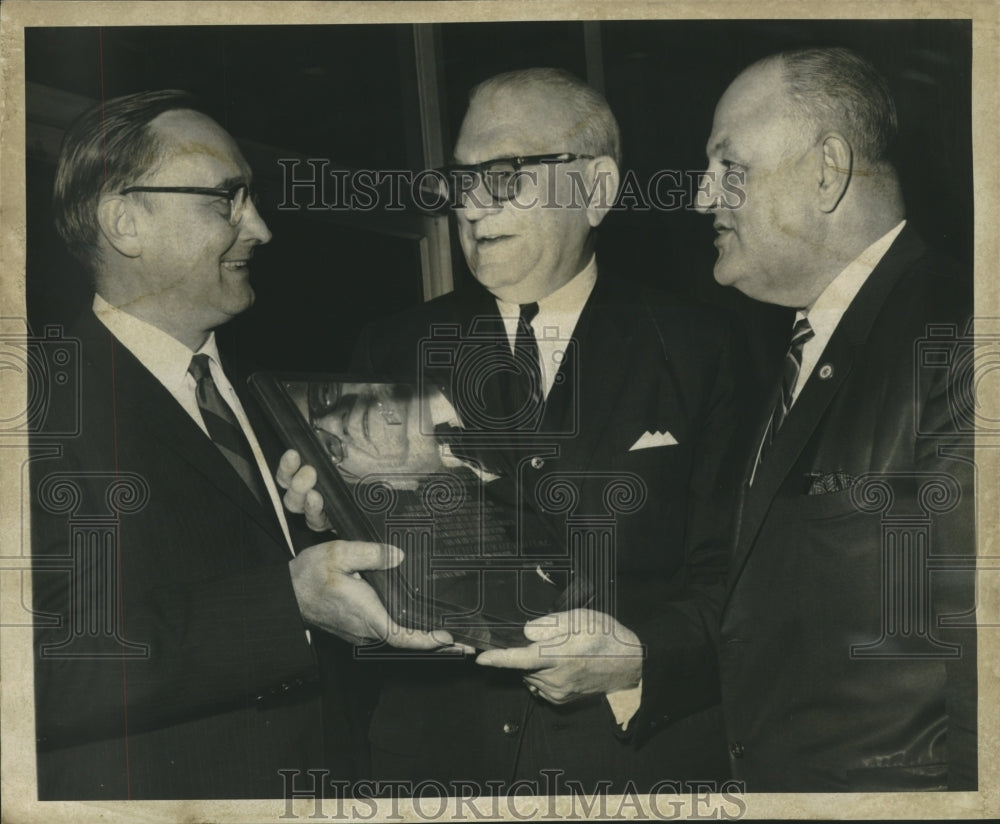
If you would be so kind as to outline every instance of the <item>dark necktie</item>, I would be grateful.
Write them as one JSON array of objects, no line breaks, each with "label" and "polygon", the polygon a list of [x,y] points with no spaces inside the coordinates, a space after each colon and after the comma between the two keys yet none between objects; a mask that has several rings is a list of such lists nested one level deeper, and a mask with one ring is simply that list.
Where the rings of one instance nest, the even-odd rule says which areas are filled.
[{"label": "dark necktie", "polygon": [[232,410],[222,397],[211,375],[209,355],[198,354],[193,357],[188,370],[196,382],[196,398],[206,427],[211,439],[260,503],[264,505],[269,499],[250,445]]},{"label": "dark necktie", "polygon": [[782,372],[781,392],[766,428],[759,453],[758,464],[762,459],[788,414],[793,402],[793,394],[800,372],[804,345],[815,335],[806,317],[802,317],[794,326],[790,344],[783,363]]},{"label": "dark necktie", "polygon": [[515,417],[513,428],[533,428],[537,425],[544,401],[544,397],[538,345],[531,324],[540,309],[537,303],[521,304],[514,347],[515,376],[512,391],[512,411]]}]

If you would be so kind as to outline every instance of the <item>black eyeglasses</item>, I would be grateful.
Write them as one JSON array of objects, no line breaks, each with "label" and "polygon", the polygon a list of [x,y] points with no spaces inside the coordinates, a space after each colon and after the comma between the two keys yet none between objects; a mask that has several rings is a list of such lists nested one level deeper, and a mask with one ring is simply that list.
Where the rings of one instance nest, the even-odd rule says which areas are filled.
[{"label": "black eyeglasses", "polygon": [[194,194],[228,199],[230,211],[228,218],[230,225],[236,226],[244,215],[248,201],[258,204],[258,195],[252,191],[247,183],[239,183],[229,188],[181,187],[151,186],[132,186],[122,189],[119,194],[124,195],[136,192]]},{"label": "black eyeglasses", "polygon": [[526,175],[521,172],[524,166],[566,163],[581,159],[594,159],[593,155],[564,152],[492,159],[477,164],[451,165],[424,173],[420,187],[422,206],[432,211],[447,207],[462,208],[462,195],[470,194],[482,181],[494,204],[514,200],[520,193],[522,180]]}]

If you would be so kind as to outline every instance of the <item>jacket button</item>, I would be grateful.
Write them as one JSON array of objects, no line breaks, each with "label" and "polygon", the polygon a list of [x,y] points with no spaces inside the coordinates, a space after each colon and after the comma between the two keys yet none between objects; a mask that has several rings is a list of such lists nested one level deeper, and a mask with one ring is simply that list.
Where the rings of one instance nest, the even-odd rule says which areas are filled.
[{"label": "jacket button", "polygon": [[505,735],[512,736],[517,734],[520,729],[520,725],[517,723],[512,721],[508,721],[503,724],[503,732]]},{"label": "jacket button", "polygon": [[741,741],[736,741],[731,744],[730,748],[730,752],[732,757],[738,759],[743,757],[745,753],[745,748]]},{"label": "jacket button", "polygon": [[531,458],[530,462],[531,468],[538,470],[544,467],[545,463],[544,459],[540,457],[536,456]]}]

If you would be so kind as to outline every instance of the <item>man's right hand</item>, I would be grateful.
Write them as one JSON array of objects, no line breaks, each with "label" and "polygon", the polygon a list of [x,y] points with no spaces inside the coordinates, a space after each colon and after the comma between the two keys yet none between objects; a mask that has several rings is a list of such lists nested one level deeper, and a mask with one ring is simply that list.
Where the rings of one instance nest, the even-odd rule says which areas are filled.
[{"label": "man's right hand", "polygon": [[452,645],[453,641],[449,633],[439,630],[429,633],[401,628],[388,614],[377,593],[360,575],[359,571],[389,569],[398,565],[403,559],[403,552],[395,547],[366,542],[332,541],[304,549],[290,563],[291,579],[302,617],[308,624],[331,633],[353,644],[382,640],[400,648],[432,650]]},{"label": "man's right hand", "polygon": [[296,450],[288,450],[281,457],[275,479],[279,487],[286,490],[283,500],[285,506],[291,513],[304,514],[308,527],[314,531],[331,531],[332,525],[325,514],[323,497],[314,489],[317,478],[315,469],[311,466],[302,464],[299,454]]}]

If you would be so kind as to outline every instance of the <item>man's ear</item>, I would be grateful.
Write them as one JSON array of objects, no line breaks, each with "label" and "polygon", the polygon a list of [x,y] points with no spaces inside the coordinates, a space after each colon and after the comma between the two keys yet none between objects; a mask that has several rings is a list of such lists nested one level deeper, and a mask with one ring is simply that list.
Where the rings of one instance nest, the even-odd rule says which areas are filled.
[{"label": "man's ear", "polygon": [[853,173],[853,153],[850,145],[844,137],[837,133],[829,133],[821,140],[822,161],[819,190],[819,205],[821,210],[828,213],[834,211],[845,193]]},{"label": "man's ear", "polygon": [[587,206],[588,220],[591,226],[596,228],[602,221],[614,203],[617,195],[620,183],[620,176],[617,164],[610,156],[600,156],[588,161],[587,167],[589,188],[591,193]]},{"label": "man's ear", "polygon": [[99,226],[107,242],[122,255],[131,258],[138,257],[141,252],[141,245],[137,224],[133,213],[134,203],[121,196],[110,195],[100,198],[97,213]]}]

